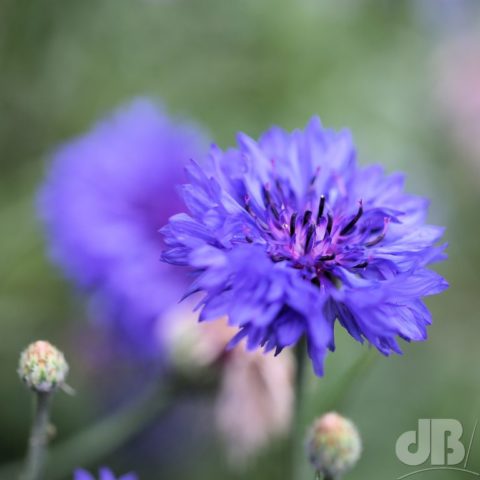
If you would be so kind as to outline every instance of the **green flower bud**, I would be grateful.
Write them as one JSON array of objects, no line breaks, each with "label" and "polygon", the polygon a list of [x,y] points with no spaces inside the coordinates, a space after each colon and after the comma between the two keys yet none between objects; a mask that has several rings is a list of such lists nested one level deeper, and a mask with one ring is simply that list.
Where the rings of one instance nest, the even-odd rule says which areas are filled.
[{"label": "green flower bud", "polygon": [[360,436],[354,424],[349,420],[332,411],[315,420],[308,435],[307,442],[307,448],[310,461],[317,471],[327,479],[339,479],[356,464],[360,457],[362,445]]},{"label": "green flower bud", "polygon": [[58,388],[63,386],[69,369],[68,365],[62,353],[48,342],[44,341],[36,341],[28,346],[21,354],[18,371],[20,378],[26,383],[28,387],[37,392],[47,393],[52,392]]}]

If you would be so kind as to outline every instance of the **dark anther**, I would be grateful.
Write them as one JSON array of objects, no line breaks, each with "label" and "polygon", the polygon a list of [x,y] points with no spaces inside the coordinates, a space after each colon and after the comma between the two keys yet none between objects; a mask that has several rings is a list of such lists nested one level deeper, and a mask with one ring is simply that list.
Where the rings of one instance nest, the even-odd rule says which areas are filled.
[{"label": "dark anther", "polygon": [[333,219],[331,215],[329,213],[327,216],[328,221],[327,222],[326,232],[330,235],[332,230],[333,224]]},{"label": "dark anther", "polygon": [[295,233],[296,223],[297,217],[297,213],[293,213],[290,219],[290,236],[293,236]]},{"label": "dark anther", "polygon": [[356,214],[348,224],[341,230],[340,235],[345,235],[349,233],[353,228],[363,214],[363,206],[361,201],[360,205],[358,210]]},{"label": "dark anther", "polygon": [[325,205],[325,197],[323,194],[320,198],[317,216],[316,223],[318,224],[323,214]]},{"label": "dark anther", "polygon": [[304,213],[303,220],[303,226],[307,225],[310,221],[312,216],[312,212],[309,210],[308,210]]},{"label": "dark anther", "polygon": [[364,261],[366,262],[363,262],[354,266],[353,268],[364,268],[368,266],[368,261]]},{"label": "dark anther", "polygon": [[246,204],[245,207],[246,211],[253,217],[255,218],[255,215],[252,209],[250,204]]},{"label": "dark anther", "polygon": [[246,236],[245,239],[248,243],[253,243],[253,239],[249,236]]},{"label": "dark anther", "polygon": [[250,202],[250,198],[247,194],[245,197],[245,210],[253,217],[255,217],[255,215],[251,207]]},{"label": "dark anther", "polygon": [[283,348],[284,347],[278,346],[276,346],[274,356],[277,356],[282,352]]},{"label": "dark anther", "polygon": [[316,226],[312,224],[310,224],[307,230],[305,245],[305,253],[309,253],[313,245],[314,238],[314,234],[316,230]]},{"label": "dark anther", "polygon": [[366,247],[371,247],[376,245],[382,241],[384,239],[386,232],[384,232],[378,236],[374,239],[370,241],[365,244]]},{"label": "dark anther", "polygon": [[320,167],[318,167],[315,172],[310,181],[310,186],[313,186],[318,177],[318,175],[320,171]]},{"label": "dark anther", "polygon": [[272,202],[271,195],[269,190],[266,186],[262,186],[262,191],[266,205],[269,206],[270,206]]},{"label": "dark anther", "polygon": [[327,261],[334,260],[336,256],[335,253],[331,253],[333,254],[325,255],[318,257],[318,260],[321,261]]},{"label": "dark anther", "polygon": [[271,208],[271,210],[274,216],[277,221],[280,220],[280,216],[278,212],[278,211],[274,205],[272,205]]},{"label": "dark anther", "polygon": [[312,280],[312,284],[318,287],[320,287],[320,281],[318,277],[319,276],[315,276]]},{"label": "dark anther", "polygon": [[376,245],[382,241],[385,237],[390,220],[387,216],[384,219],[384,225],[382,233],[376,237],[365,244],[366,247],[371,247]]},{"label": "dark anther", "polygon": [[277,220],[279,220],[279,215],[278,211],[275,206],[270,193],[269,189],[264,186],[262,190],[266,206],[268,206]]}]

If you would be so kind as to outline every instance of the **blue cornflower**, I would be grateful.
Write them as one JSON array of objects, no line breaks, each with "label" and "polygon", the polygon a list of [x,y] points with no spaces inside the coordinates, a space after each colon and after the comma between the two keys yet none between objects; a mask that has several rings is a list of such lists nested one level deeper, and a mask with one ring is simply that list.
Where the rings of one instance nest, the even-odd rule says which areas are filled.
[{"label": "blue cornflower", "polygon": [[50,255],[73,283],[89,295],[93,318],[102,323],[121,345],[147,356],[159,354],[158,332],[162,332],[163,316],[177,301],[186,284],[185,279],[178,270],[161,262],[159,252],[163,248],[162,238],[158,231],[170,216],[183,210],[183,206],[176,193],[175,184],[184,181],[184,165],[189,159],[204,154],[204,135],[198,128],[172,119],[158,104],[145,98],[133,101],[96,124],[89,132],[59,147],[53,154],[53,161],[39,196],[39,211],[46,227]]},{"label": "blue cornflower", "polygon": [[[119,477],[115,476],[110,469],[106,468],[100,468],[99,473],[98,480],[138,480],[138,478],[135,474],[131,473],[123,475]],[[78,469],[74,472],[74,476],[73,480],[97,480],[94,476],[88,472],[82,469]]]},{"label": "blue cornflower", "polygon": [[409,341],[426,340],[426,328],[432,319],[421,297],[438,293],[447,287],[445,280],[425,266],[444,257],[444,247],[435,245],[443,234],[444,228],[425,224],[428,203],[426,199],[406,194],[403,189],[404,179],[401,174],[386,175],[380,166],[359,167],[356,162],[356,151],[349,132],[324,129],[318,118],[313,118],[304,131],[287,132],[273,127],[256,142],[244,134],[238,135],[238,147],[224,152],[214,145],[211,150],[208,171],[193,163],[187,168],[190,184],[182,186],[183,199],[190,212],[173,216],[163,230],[168,247],[162,256],[167,263],[192,267],[194,280],[186,295],[203,290],[201,320],[215,319],[227,314],[230,323],[240,329],[231,344],[246,338],[249,349],[260,347],[278,352],[305,337],[316,374],[322,375],[324,358],[328,350],[334,350],[334,324],[337,319],[358,342],[368,341],[384,354],[401,353],[396,337]]}]

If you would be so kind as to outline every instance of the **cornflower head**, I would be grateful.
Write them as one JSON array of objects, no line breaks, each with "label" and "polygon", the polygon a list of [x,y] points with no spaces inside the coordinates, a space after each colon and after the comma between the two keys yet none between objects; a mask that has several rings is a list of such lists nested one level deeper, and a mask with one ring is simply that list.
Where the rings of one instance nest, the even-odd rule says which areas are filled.
[{"label": "cornflower head", "polygon": [[425,340],[431,317],[422,300],[425,296],[439,293],[447,287],[445,280],[426,266],[444,258],[444,246],[435,245],[443,234],[444,228],[425,224],[428,200],[404,193],[404,176],[399,174],[386,175],[380,166],[359,167],[357,163],[355,146],[348,131],[337,132],[323,128],[318,118],[314,117],[303,131],[286,132],[279,128],[272,128],[256,141],[243,134],[238,134],[238,147],[223,151],[214,145],[210,151],[208,168],[203,169],[193,162],[187,168],[189,184],[182,186],[183,198],[189,212],[173,216],[163,230],[167,247],[163,254],[164,262],[191,268],[194,279],[185,296],[202,291],[200,320],[213,320],[226,315],[238,332],[231,341],[233,346],[246,336],[248,349],[264,348],[278,353],[305,337],[316,375],[322,375],[325,354],[335,348],[333,331],[336,320],[359,342],[367,341],[384,354],[402,353],[396,337],[409,341]]}]

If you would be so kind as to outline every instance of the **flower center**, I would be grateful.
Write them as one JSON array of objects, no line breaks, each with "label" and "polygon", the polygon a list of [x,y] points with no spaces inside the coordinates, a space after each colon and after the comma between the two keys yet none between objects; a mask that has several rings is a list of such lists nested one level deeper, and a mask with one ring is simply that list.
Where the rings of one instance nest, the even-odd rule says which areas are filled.
[{"label": "flower center", "polygon": [[[352,214],[337,213],[328,208],[328,202],[325,195],[321,195],[315,203],[316,209],[307,208],[300,213],[289,208],[283,200],[281,191],[272,191],[267,184],[263,187],[264,215],[256,214],[248,196],[245,200],[245,208],[258,226],[262,241],[266,242],[269,255],[273,262],[288,261],[293,268],[308,270],[316,278],[339,265],[358,271],[367,267],[371,259],[371,248],[381,242],[386,235],[389,219],[378,212],[365,212],[363,201],[359,200],[357,211]],[[253,238],[246,236],[247,241],[254,242]]]}]

